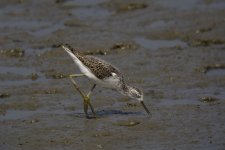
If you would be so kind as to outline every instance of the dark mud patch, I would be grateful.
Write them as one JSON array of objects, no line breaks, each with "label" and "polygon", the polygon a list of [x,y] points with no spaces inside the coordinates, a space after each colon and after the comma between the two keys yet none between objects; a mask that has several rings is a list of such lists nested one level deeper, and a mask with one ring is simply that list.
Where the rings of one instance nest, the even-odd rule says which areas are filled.
[{"label": "dark mud patch", "polygon": [[213,30],[213,27],[204,27],[206,28],[201,28],[196,30],[195,33],[197,34],[202,33],[209,32]]},{"label": "dark mud patch", "polygon": [[11,94],[7,93],[0,93],[0,98],[6,98],[11,96]]},{"label": "dark mud patch", "polygon": [[136,43],[132,42],[120,42],[115,44],[110,48],[110,52],[113,53],[118,53],[130,51],[137,50],[138,49],[138,45]]},{"label": "dark mud patch", "polygon": [[124,2],[116,1],[113,1],[106,3],[107,2],[100,4],[100,6],[109,8],[115,12],[119,14],[122,13],[126,13],[127,11],[127,13],[135,11],[140,10],[146,9],[148,6],[148,4],[147,3],[131,2]]},{"label": "dark mud patch", "polygon": [[13,102],[9,104],[2,104],[1,107],[9,109],[20,110],[28,110],[33,111],[40,107],[40,106],[37,102],[30,100],[32,101],[20,102]]},{"label": "dark mud patch", "polygon": [[208,65],[202,68],[204,69],[201,69],[201,72],[206,73],[207,73],[213,70],[221,70],[225,69],[225,65],[223,64],[217,64],[213,65]]},{"label": "dark mud patch", "polygon": [[116,51],[131,50],[135,50],[139,47],[134,43],[124,42],[120,42],[115,44],[110,48],[110,49],[114,51],[116,50]]},{"label": "dark mud patch", "polygon": [[134,51],[138,49],[138,45],[136,43],[132,42],[120,42],[113,44],[111,47],[103,49],[99,49],[85,50],[82,52],[84,55],[103,55],[118,54],[126,53],[132,51]]},{"label": "dark mud patch", "polygon": [[147,8],[149,6],[147,4],[143,3],[117,3],[116,6],[116,10],[118,13],[130,11],[133,11]]},{"label": "dark mud patch", "polygon": [[59,72],[54,69],[50,69],[50,70],[43,71],[43,73],[44,73],[46,78],[59,79],[65,78],[69,77],[69,76],[63,73]]},{"label": "dark mud patch", "polygon": [[194,47],[205,46],[216,45],[220,45],[225,44],[225,41],[218,39],[197,39],[193,41],[191,41],[189,45]]},{"label": "dark mud patch", "polygon": [[206,103],[212,103],[210,104],[215,103],[216,103],[220,100],[218,98],[212,97],[202,97],[201,99],[200,97],[200,101]]},{"label": "dark mud patch", "polygon": [[36,73],[30,73],[32,74],[28,75],[28,79],[29,78],[32,80],[37,80],[39,77],[40,76]]},{"label": "dark mud patch", "polygon": [[80,21],[73,19],[69,20],[66,20],[64,23],[65,26],[72,27],[85,27],[86,25]]},{"label": "dark mud patch", "polygon": [[62,93],[64,92],[60,89],[35,89],[30,91],[32,92],[30,93],[35,94],[57,94]]},{"label": "dark mud patch", "polygon": [[94,49],[96,50],[92,50],[84,51],[83,54],[86,55],[106,55],[108,52],[108,50],[104,49],[106,50],[102,49]]},{"label": "dark mud patch", "polygon": [[0,55],[3,55],[8,57],[12,57],[19,58],[24,56],[25,55],[25,51],[19,48],[15,49],[10,49],[4,50],[0,50]]},{"label": "dark mud patch", "polygon": [[[14,118],[15,120],[18,116],[14,114],[16,113],[15,112],[19,113],[17,114],[19,115],[21,113],[25,114],[23,115],[21,115],[21,117],[25,115],[26,117],[28,115],[30,111],[34,111],[41,107],[41,103],[40,105],[38,102],[31,99],[29,100],[31,101],[25,101],[13,102],[1,103],[0,106],[0,115],[4,116],[5,119],[9,119]],[[13,112],[10,112],[11,111]]]}]

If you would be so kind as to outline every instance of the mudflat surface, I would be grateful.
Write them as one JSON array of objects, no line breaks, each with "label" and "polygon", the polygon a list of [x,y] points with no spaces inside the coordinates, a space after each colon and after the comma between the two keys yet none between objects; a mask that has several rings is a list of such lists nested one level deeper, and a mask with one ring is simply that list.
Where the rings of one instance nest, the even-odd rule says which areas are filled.
[{"label": "mudflat surface", "polygon": [[[0,150],[33,149],[51,150],[64,149],[68,150],[73,149],[79,150],[88,149],[123,149],[186,150],[220,150],[225,149],[225,36],[225,2],[221,0],[192,0],[188,1],[182,0],[154,0],[150,1],[144,0],[139,1],[99,0],[86,1],[80,0],[0,0],[0,7]],[[68,43],[80,49],[83,53],[97,56],[110,62],[119,68],[127,78],[127,82],[143,89],[145,102],[151,110],[152,118],[148,117],[138,102],[127,98],[111,90],[97,87],[92,95],[91,100],[99,117],[98,119],[86,119],[83,110],[83,102],[78,93],[74,90],[70,81],[66,75],[80,72],[70,58],[62,49],[56,46],[61,43]],[[78,82],[85,92],[91,87],[89,80],[80,78]]]}]

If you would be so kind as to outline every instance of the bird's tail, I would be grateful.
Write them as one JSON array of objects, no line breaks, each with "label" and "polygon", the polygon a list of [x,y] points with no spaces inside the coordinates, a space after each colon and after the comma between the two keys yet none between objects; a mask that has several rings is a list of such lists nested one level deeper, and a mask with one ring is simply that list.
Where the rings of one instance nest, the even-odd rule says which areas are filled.
[{"label": "bird's tail", "polygon": [[82,56],[82,55],[79,51],[68,44],[61,44],[60,47],[62,47],[65,51],[73,53],[75,56]]}]

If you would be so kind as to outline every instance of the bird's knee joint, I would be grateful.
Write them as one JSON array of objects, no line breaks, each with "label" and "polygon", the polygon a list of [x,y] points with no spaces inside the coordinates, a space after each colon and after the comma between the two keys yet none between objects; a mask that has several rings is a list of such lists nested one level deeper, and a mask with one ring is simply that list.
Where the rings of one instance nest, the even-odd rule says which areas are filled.
[{"label": "bird's knee joint", "polygon": [[90,101],[90,97],[89,96],[85,96],[84,98],[84,102],[87,103],[91,102]]}]

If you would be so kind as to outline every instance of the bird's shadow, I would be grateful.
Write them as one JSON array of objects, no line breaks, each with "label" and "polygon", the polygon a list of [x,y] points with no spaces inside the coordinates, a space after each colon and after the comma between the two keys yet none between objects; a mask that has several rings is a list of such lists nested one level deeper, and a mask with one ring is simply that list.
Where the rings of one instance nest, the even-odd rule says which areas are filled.
[{"label": "bird's shadow", "polygon": [[[112,110],[100,110],[96,111],[97,118],[98,117],[104,117],[118,115],[125,115],[123,116],[132,115],[142,115],[142,114],[141,112],[137,112],[125,111],[110,109]],[[74,112],[74,116],[80,118],[86,117],[85,116],[85,114],[80,112],[76,112],[75,114]],[[90,111],[88,114],[90,117],[91,119],[92,114]]]},{"label": "bird's shadow", "polygon": [[112,110],[100,110],[95,113],[99,116],[104,116],[119,115],[139,115],[142,113],[138,112],[124,111],[119,110],[115,110],[111,109]]}]

